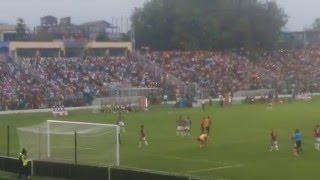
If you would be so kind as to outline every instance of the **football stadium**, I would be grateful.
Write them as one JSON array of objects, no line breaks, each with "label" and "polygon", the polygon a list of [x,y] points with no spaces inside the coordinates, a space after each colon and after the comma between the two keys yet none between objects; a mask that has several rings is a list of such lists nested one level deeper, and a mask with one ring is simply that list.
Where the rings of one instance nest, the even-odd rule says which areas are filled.
[{"label": "football stadium", "polygon": [[[105,12],[103,1],[95,4],[90,18],[78,15],[73,6],[64,12],[32,0],[52,15],[44,14],[34,29],[23,19],[32,20],[20,14],[15,23],[0,23],[0,179],[12,180],[19,179],[51,180],[68,179],[91,180],[247,180],[319,179],[320,131],[319,111],[320,103],[320,18],[315,19],[304,31],[287,31],[292,20],[285,10],[289,5],[280,1],[226,0],[199,1],[191,0],[179,1],[153,0],[134,3],[122,0],[107,7],[128,12],[128,18],[116,18],[113,11]],[[14,1],[4,3],[4,7],[19,3]],[[113,16],[110,20],[101,18],[99,11],[105,16]],[[67,11],[71,17],[63,17]]]}]

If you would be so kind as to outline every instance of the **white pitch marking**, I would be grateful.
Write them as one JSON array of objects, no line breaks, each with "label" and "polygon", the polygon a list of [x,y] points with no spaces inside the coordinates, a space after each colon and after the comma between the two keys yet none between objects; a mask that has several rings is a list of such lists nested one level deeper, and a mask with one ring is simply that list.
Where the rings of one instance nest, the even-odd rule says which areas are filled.
[{"label": "white pitch marking", "polygon": [[130,166],[120,166],[120,168],[135,170],[148,172],[159,173],[169,175],[185,175],[180,173],[175,172],[163,171],[157,170],[147,169],[141,168]]},{"label": "white pitch marking", "polygon": [[212,171],[217,170],[230,168],[239,167],[243,166],[243,164],[235,164],[237,165],[224,166],[216,167],[212,168],[204,169],[197,170],[187,171],[187,173],[195,173],[208,171]]},{"label": "white pitch marking", "polygon": [[188,174],[182,173],[173,172],[163,171],[148,169],[141,168],[130,166],[122,166],[118,167],[121,168],[135,170],[149,172],[155,173],[159,173],[169,175],[175,175],[179,176],[180,175],[186,175],[191,177],[195,177],[204,178],[208,180],[228,180],[228,179],[216,177],[212,177],[200,176],[193,176]]},{"label": "white pitch marking", "polygon": [[[54,149],[58,149],[67,148],[74,148],[74,146],[57,146],[55,147],[54,148]],[[91,150],[96,148],[83,147],[79,146],[77,148],[82,149]]]},{"label": "white pitch marking", "polygon": [[164,156],[154,155],[150,155],[150,156],[163,158],[170,159],[174,159],[186,161],[195,162],[203,162],[215,164],[227,165],[231,165],[234,163],[229,163],[220,161],[216,161],[201,159],[199,159],[185,158],[174,156]]},{"label": "white pitch marking", "polygon": [[229,179],[217,177],[215,177],[209,176],[211,177],[203,176],[197,176],[197,177],[207,180],[229,180]]}]

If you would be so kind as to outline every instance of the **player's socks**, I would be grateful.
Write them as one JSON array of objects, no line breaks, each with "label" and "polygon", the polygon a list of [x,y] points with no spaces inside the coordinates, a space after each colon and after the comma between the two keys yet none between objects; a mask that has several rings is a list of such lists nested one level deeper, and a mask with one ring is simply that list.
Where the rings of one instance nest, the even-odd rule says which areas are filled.
[{"label": "player's socks", "polygon": [[148,146],[148,142],[146,141],[144,141],[145,145]]},{"label": "player's socks", "polygon": [[278,151],[279,147],[278,149],[278,145],[275,146],[276,151]]}]

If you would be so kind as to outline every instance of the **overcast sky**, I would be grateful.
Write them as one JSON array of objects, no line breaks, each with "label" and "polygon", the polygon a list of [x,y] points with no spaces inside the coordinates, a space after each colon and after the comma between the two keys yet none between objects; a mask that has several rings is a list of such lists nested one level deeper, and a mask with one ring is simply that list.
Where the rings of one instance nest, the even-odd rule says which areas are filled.
[{"label": "overcast sky", "polygon": [[[115,19],[118,19],[118,25],[120,25],[120,20],[123,16],[123,23],[125,27],[126,19],[129,18],[135,7],[141,7],[146,0],[0,0],[0,22],[3,23],[16,24],[16,19],[22,17],[30,27],[39,25],[41,16],[52,15],[59,18],[68,16],[72,16],[72,22],[76,24],[94,20],[105,20],[112,23],[112,18],[115,25]],[[276,0],[289,16],[289,22],[287,23],[286,30],[294,31],[303,29],[310,26],[315,18],[320,17],[320,13],[319,9],[320,5],[320,0]]]}]

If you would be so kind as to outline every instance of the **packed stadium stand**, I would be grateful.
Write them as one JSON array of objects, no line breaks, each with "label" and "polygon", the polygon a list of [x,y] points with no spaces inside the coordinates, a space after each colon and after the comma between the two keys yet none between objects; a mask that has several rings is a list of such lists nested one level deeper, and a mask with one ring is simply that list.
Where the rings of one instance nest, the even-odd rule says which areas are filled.
[{"label": "packed stadium stand", "polygon": [[163,94],[168,94],[171,100],[180,96],[186,96],[189,92],[188,87],[192,86],[193,95],[203,91],[207,97],[218,97],[221,93],[241,90],[264,89],[275,89],[277,93],[312,92],[319,91],[320,49],[281,50],[254,52],[245,51],[237,52],[205,51],[183,52],[177,51],[165,52],[156,52],[146,51],[133,53],[123,56],[90,56],[68,57],[43,57],[39,56],[29,57],[9,57],[9,55],[2,55],[0,61],[0,97],[0,110],[49,108],[56,104],[63,105],[67,107],[89,105],[95,97],[103,97],[112,96],[112,90],[116,87],[154,87],[161,88]]}]

